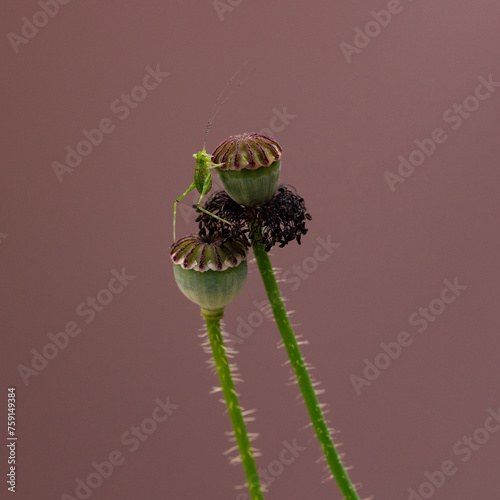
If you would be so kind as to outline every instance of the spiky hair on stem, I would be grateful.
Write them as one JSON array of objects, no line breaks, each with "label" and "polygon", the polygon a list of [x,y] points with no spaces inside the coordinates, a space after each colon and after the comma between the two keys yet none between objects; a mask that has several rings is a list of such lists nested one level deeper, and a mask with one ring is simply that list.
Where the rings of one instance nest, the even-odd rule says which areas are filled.
[{"label": "spiky hair on stem", "polygon": [[217,191],[208,199],[204,206],[206,210],[232,223],[230,226],[211,216],[198,210],[200,214],[196,220],[199,224],[200,234],[217,234],[242,240],[244,238],[249,242],[264,244],[267,253],[277,242],[281,248],[295,239],[300,245],[302,236],[308,232],[305,226],[306,220],[311,220],[311,216],[306,209],[304,199],[287,186],[280,185],[272,199],[267,203],[253,207],[244,207],[235,202],[223,191]]}]

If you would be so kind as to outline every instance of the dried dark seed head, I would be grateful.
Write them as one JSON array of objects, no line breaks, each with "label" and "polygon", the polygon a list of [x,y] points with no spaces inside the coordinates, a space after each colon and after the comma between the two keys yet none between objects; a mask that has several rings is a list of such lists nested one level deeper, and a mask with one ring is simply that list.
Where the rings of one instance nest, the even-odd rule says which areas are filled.
[{"label": "dried dark seed head", "polygon": [[244,244],[246,248],[250,248],[250,243],[246,234],[248,231],[246,227],[247,215],[248,210],[231,199],[225,191],[215,191],[208,199],[205,203],[205,207],[210,206],[212,213],[228,221],[231,225],[224,223],[208,214],[201,211],[192,205],[199,214],[196,220],[199,224],[199,232],[200,236],[207,236],[215,234],[222,238],[239,241]]},{"label": "dried dark seed head", "polygon": [[233,225],[229,226],[202,212],[196,220],[199,222],[200,231],[227,236],[231,236],[231,231],[238,231],[241,239],[248,234],[250,241],[264,244],[267,252],[277,243],[282,247],[295,239],[300,245],[302,236],[308,232],[305,226],[306,220],[311,220],[303,199],[286,186],[280,186],[272,200],[264,204],[248,208],[237,204],[223,191],[216,192],[206,202],[205,209],[233,223]]},{"label": "dried dark seed head", "polygon": [[[280,186],[272,200],[264,205],[258,207],[257,213],[262,231],[262,235],[256,242],[264,244],[267,252],[277,243],[282,247],[295,239],[299,245],[301,242],[301,237],[307,233],[305,225],[306,220],[312,220],[305,206],[304,200],[293,191],[285,186]],[[250,227],[250,232],[249,236],[252,241],[259,235],[259,224],[252,224]]]}]

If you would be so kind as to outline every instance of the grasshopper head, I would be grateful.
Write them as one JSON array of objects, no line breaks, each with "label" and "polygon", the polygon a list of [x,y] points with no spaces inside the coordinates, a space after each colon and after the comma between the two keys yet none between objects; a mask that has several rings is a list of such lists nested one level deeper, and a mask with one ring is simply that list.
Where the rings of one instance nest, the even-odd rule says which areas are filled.
[{"label": "grasshopper head", "polygon": [[208,154],[204,148],[203,150],[195,154],[193,154],[193,156],[196,160],[196,167],[203,169],[212,165],[212,160],[211,155]]}]

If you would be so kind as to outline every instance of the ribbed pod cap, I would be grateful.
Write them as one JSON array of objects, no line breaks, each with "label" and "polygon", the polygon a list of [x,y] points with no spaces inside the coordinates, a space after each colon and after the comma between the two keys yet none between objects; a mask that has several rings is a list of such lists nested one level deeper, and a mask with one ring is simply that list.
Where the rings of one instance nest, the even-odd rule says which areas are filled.
[{"label": "ribbed pod cap", "polygon": [[204,309],[213,310],[218,310],[222,309],[236,298],[245,282],[247,273],[246,248],[242,242],[218,238],[202,237],[194,233],[177,240],[171,247],[170,256],[174,264],[174,274],[178,287],[187,298]]},{"label": "ribbed pod cap", "polygon": [[224,189],[232,199],[241,205],[248,206],[260,205],[272,199],[279,183],[282,149],[277,141],[267,136],[253,132],[231,136],[221,142],[212,155],[212,162],[223,165],[217,169],[217,173]]}]

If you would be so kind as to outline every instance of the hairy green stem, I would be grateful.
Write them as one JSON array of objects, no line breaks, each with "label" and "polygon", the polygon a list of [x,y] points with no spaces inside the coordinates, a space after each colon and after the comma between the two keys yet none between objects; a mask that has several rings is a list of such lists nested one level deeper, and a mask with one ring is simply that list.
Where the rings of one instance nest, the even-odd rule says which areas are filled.
[{"label": "hairy green stem", "polygon": [[247,481],[250,494],[252,500],[263,500],[258,474],[246,428],[232,377],[229,363],[227,358],[220,327],[220,320],[223,315],[223,310],[217,311],[210,311],[203,309],[201,312],[206,321],[208,335],[221,385],[234,431]]},{"label": "hairy green stem", "polygon": [[337,453],[323,415],[313,386],[288,317],[280,292],[276,278],[268,255],[263,244],[254,243],[253,247],[255,256],[273,312],[274,316],[295,374],[312,423],[326,459],[333,475],[346,500],[360,500]]}]

